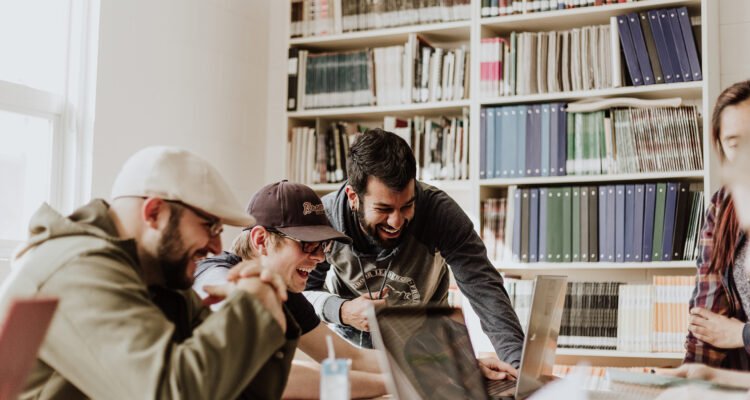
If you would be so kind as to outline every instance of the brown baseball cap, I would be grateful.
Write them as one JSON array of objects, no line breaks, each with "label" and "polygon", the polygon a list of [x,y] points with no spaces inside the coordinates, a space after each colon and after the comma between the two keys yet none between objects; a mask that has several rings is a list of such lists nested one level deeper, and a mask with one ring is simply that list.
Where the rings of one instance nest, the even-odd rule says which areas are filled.
[{"label": "brown baseball cap", "polygon": [[247,213],[253,216],[256,221],[255,226],[262,226],[274,229],[297,240],[308,242],[331,240],[347,243],[351,243],[351,239],[343,233],[336,230],[330,225],[320,198],[312,189],[305,185],[282,180],[265,186],[254,194],[247,207]]}]

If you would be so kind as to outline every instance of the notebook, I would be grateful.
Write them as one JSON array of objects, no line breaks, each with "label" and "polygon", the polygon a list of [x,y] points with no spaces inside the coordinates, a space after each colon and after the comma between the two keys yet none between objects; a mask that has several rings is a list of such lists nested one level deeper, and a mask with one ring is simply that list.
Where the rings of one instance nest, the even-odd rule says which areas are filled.
[{"label": "notebook", "polygon": [[0,327],[0,380],[0,399],[15,399],[23,388],[27,377],[34,364],[38,352],[58,304],[58,300],[54,298],[32,298],[28,299],[17,299],[12,302],[9,308],[4,321]]},{"label": "notebook", "polygon": [[385,375],[389,392],[399,399],[465,399],[526,398],[548,381],[551,377],[568,279],[563,276],[538,276],[534,283],[528,333],[525,337],[518,381],[487,381],[480,371],[460,309],[426,306],[387,307],[371,310],[369,320],[374,348],[381,350],[379,356],[381,368]]}]

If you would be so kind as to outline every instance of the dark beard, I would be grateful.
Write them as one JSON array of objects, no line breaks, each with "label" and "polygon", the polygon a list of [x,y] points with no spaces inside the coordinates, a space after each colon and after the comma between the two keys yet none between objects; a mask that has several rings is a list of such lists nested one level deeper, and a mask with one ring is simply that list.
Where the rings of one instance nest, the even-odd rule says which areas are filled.
[{"label": "dark beard", "polygon": [[187,266],[190,260],[190,256],[188,251],[184,250],[181,235],[178,228],[179,227],[180,213],[173,208],[166,228],[160,240],[157,256],[161,267],[165,286],[170,289],[185,290],[191,288],[193,281],[192,277],[187,277]]},{"label": "dark beard", "polygon": [[406,228],[409,222],[408,220],[405,220],[401,229],[401,233],[397,238],[382,240],[378,234],[377,226],[371,226],[366,223],[363,208],[365,207],[358,207],[354,213],[359,225],[372,242],[384,249],[390,250],[398,247],[401,243],[405,233]]}]

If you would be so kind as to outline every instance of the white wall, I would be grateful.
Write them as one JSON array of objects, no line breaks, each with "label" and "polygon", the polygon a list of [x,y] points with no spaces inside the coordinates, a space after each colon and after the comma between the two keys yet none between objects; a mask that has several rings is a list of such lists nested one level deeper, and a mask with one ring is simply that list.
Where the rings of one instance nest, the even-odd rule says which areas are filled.
[{"label": "white wall", "polygon": [[737,81],[750,79],[750,43],[748,39],[748,31],[750,31],[750,3],[746,0],[720,0],[720,55],[721,73],[720,82],[722,89]]},{"label": "white wall", "polygon": [[[235,188],[235,194],[244,206],[252,193],[265,183],[267,96],[268,91],[269,11],[270,2],[263,0],[127,0],[102,0],[101,9],[94,147],[92,197],[108,197],[112,183],[122,163],[135,151],[148,145],[174,145],[189,149],[208,159]],[[225,248],[233,235],[235,231],[225,234]]]},{"label": "white wall", "polygon": [[267,154],[276,155],[268,158],[266,166],[266,181],[271,182],[284,178],[284,170],[286,157],[285,152],[287,139],[285,115],[287,94],[286,89],[288,52],[287,48],[289,32],[290,4],[289,0],[268,0],[271,2],[270,9],[270,17],[273,22],[269,28],[269,61],[268,79],[269,85],[267,123],[267,140],[266,144]]}]

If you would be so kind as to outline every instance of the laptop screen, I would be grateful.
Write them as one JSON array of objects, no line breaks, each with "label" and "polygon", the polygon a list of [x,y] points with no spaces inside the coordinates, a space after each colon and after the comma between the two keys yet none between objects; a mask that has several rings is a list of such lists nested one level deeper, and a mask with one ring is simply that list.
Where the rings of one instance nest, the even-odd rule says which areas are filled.
[{"label": "laptop screen", "polygon": [[[381,364],[389,381],[389,390],[402,399],[488,399],[483,377],[478,366],[461,310],[442,307],[416,306],[412,307],[390,307],[379,309],[371,315],[370,322],[375,348],[387,350],[380,357],[387,357]],[[516,391],[516,398],[525,398],[544,384],[551,373],[555,358],[556,345],[564,303],[567,281],[565,276],[540,275],[535,279],[527,334],[525,340]]]},{"label": "laptop screen", "polygon": [[377,310],[378,338],[386,348],[392,375],[400,398],[447,399],[485,399],[486,395],[484,382],[479,370],[460,309],[437,307],[390,307]]}]

